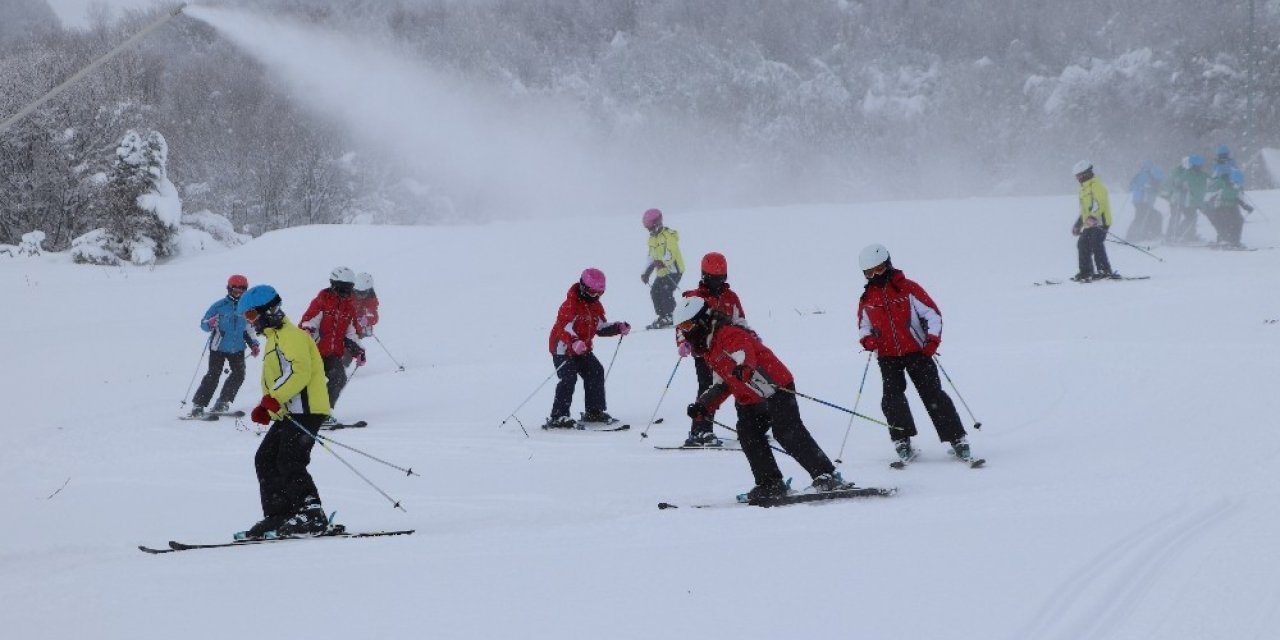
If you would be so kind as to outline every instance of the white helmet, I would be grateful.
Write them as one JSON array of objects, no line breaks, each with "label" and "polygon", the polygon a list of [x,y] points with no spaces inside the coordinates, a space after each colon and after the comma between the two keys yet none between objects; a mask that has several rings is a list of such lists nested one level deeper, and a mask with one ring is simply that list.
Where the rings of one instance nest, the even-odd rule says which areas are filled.
[{"label": "white helmet", "polygon": [[697,318],[702,315],[706,307],[704,299],[697,296],[692,296],[687,298],[683,298],[681,302],[674,311],[672,315],[672,324],[677,327],[684,323]]},{"label": "white helmet", "polygon": [[355,280],[355,274],[351,268],[344,266],[338,266],[331,271],[330,278],[331,281],[336,282],[350,283],[354,284]]},{"label": "white helmet", "polygon": [[1087,160],[1082,160],[1073,165],[1073,175],[1077,176],[1081,174],[1092,170],[1093,166],[1091,162]]},{"label": "white helmet", "polygon": [[859,255],[859,267],[864,271],[878,266],[888,261],[890,257],[888,250],[882,244],[872,244],[863,248]]},{"label": "white helmet", "polygon": [[374,281],[370,273],[364,272],[358,273],[355,278],[355,289],[359,291],[366,291],[374,289]]}]

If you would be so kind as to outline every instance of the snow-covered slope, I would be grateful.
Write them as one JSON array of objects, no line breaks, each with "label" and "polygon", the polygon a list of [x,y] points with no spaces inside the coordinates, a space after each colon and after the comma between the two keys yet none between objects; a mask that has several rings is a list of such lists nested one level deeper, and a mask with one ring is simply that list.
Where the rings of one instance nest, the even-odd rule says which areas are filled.
[{"label": "snow-covered slope", "polygon": [[[948,460],[914,398],[924,456],[907,471],[891,471],[889,437],[871,422],[853,422],[841,470],[858,484],[900,487],[894,498],[772,509],[657,510],[659,500],[682,504],[729,499],[752,484],[741,454],[655,451],[652,445],[680,441],[695,384],[690,363],[682,363],[647,441],[639,437],[677,360],[671,333],[637,331],[621,342],[608,384],[610,411],[634,425],[624,433],[546,433],[536,428],[550,406],[550,384],[517,414],[532,437],[504,417],[552,373],[545,337],[564,290],[589,265],[609,274],[608,315],[642,325],[653,317],[641,273],[645,234],[636,216],[448,228],[312,227],[271,233],[241,247],[150,269],[73,267],[58,257],[0,260],[6,363],[0,506],[6,522],[0,553],[0,623],[11,638],[657,638],[1267,638],[1280,626],[1280,554],[1275,553],[1280,447],[1274,394],[1280,307],[1275,298],[1280,251],[1229,252],[1163,247],[1163,264],[1124,246],[1108,245],[1116,268],[1151,280],[1037,287],[1032,281],[1075,273],[1070,197],[837,205],[692,213],[668,211],[692,270],[704,251],[723,251],[752,324],[795,373],[800,391],[851,407],[866,358],[856,345],[852,315],[862,282],[855,255],[869,241],[887,244],[897,265],[931,291],[947,320],[941,361],[984,427],[970,439],[989,467],[975,472]],[[342,449],[336,450],[408,509],[403,514],[321,448],[311,465],[327,506],[353,529],[416,528],[414,536],[372,540],[330,540],[152,556],[137,552],[137,544],[222,540],[259,517],[252,458],[259,439],[254,425],[175,421],[202,352],[198,318],[232,272],[276,286],[296,319],[337,263],[374,273],[383,307],[380,339],[342,397],[338,417],[367,419],[370,429],[333,433],[339,441],[423,474],[412,479]],[[835,458],[849,425],[846,415],[806,400],[800,410],[819,442]],[[1277,227],[1258,218],[1245,226],[1246,244],[1277,245]],[[880,383],[874,365],[858,410],[879,416]],[[236,405],[247,410],[256,400],[257,361]],[[1260,212],[1280,216],[1280,194],[1260,193]],[[784,458],[782,468],[804,485],[804,472]],[[612,358],[616,339],[598,346],[602,359]],[[382,346],[407,368],[399,373]]]}]

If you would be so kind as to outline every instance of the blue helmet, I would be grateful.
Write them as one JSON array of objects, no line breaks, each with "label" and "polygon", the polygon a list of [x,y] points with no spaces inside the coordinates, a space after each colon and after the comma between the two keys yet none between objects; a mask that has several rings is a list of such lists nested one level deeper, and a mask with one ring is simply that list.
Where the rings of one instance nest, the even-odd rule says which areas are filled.
[{"label": "blue helmet", "polygon": [[275,289],[269,285],[257,285],[250,288],[242,294],[237,305],[237,313],[242,314],[251,309],[270,306],[274,303],[279,304],[281,300]]},{"label": "blue helmet", "polygon": [[1203,166],[1204,162],[1203,158],[1197,154],[1193,154],[1188,156],[1187,160],[1190,167],[1198,167]]},{"label": "blue helmet", "polygon": [[1216,149],[1216,153],[1219,158],[1225,158],[1230,157],[1230,148],[1226,145],[1219,145]]}]

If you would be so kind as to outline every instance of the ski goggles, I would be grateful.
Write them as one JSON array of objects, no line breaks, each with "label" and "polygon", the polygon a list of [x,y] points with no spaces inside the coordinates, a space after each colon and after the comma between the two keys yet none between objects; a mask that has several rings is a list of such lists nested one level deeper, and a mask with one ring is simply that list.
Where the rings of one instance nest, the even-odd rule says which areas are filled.
[{"label": "ski goggles", "polygon": [[255,308],[248,309],[242,314],[246,321],[250,323],[251,325],[256,323],[257,319],[261,316],[260,312]]},{"label": "ski goggles", "polygon": [[864,276],[869,279],[884,273],[887,269],[887,263],[881,263],[881,264],[871,268],[863,270]]}]

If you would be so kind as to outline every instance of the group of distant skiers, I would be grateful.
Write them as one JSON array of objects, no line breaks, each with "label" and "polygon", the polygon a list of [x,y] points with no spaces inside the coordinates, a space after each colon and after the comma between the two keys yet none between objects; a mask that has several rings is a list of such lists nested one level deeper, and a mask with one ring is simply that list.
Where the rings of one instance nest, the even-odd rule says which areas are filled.
[{"label": "group of distant skiers", "polygon": [[[657,319],[646,328],[676,327],[676,350],[681,357],[693,356],[698,380],[697,398],[686,407],[691,424],[685,447],[718,447],[724,444],[713,432],[717,407],[732,397],[738,414],[735,429],[755,483],[744,497],[750,503],[786,496],[789,491],[775,458],[768,434],[810,474],[814,492],[851,488],[807,430],[799,413],[794,376],[748,324],[741,300],[729,286],[726,256],[715,251],[702,256],[699,286],[683,292],[678,305],[672,296],[685,269],[676,231],[664,225],[662,212],[653,208],[644,213],[641,221],[649,233],[647,265],[640,279],[649,285]],[[905,461],[914,458],[911,438],[918,435],[905,393],[907,376],[913,380],[940,437],[962,460],[971,458],[966,433],[953,403],[943,389],[934,357],[942,337],[941,312],[925,290],[893,266],[887,248],[875,243],[863,249],[858,260],[867,282],[857,309],[859,342],[866,351],[877,354],[884,385],[882,407],[897,454]],[[545,429],[573,429],[579,424],[568,415],[577,379],[581,377],[586,395],[582,423],[610,422],[604,385],[605,369],[593,352],[594,338],[629,335],[629,323],[608,321],[600,300],[606,289],[606,276],[598,268],[586,268],[567,291],[550,332],[549,347],[559,382]]]},{"label": "group of distant skiers", "polygon": [[[209,368],[193,398],[192,418],[203,416],[226,363],[231,370],[210,413],[227,413],[244,379],[244,352],[247,348],[254,357],[263,354],[262,397],[249,415],[255,423],[270,425],[254,457],[264,519],[234,536],[240,540],[279,536],[314,535],[335,532],[321,504],[318,491],[308,470],[310,453],[320,429],[335,422],[331,411],[348,379],[345,368],[352,359],[361,367],[367,356],[358,339],[371,336],[373,327],[378,323],[378,301],[370,273],[355,274],[349,267],[337,267],[330,273],[330,286],[320,291],[295,326],[282,311],[282,299],[271,285],[250,286],[246,277],[238,274],[227,279],[226,296],[216,301],[203,316],[199,326],[208,333]],[[253,334],[266,338],[264,351]]]},{"label": "group of distant skiers", "polygon": [[[1135,216],[1123,240],[1132,243],[1161,239],[1170,244],[1188,245],[1201,242],[1196,231],[1199,213],[1206,216],[1218,236],[1211,246],[1227,249],[1242,249],[1244,215],[1240,211],[1253,212],[1253,207],[1244,196],[1244,174],[1232,157],[1229,146],[1218,145],[1214,165],[1206,170],[1204,158],[1198,154],[1185,155],[1167,179],[1163,170],[1149,161],[1143,163],[1129,185]],[[1072,279],[1080,281],[1120,277],[1110,265],[1105,246],[1113,220],[1107,189],[1095,175],[1092,163],[1081,160],[1072,170],[1079,184],[1080,211],[1071,231],[1078,237],[1079,271]],[[1160,196],[1169,203],[1170,216],[1166,227],[1155,203]]]}]

